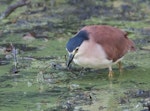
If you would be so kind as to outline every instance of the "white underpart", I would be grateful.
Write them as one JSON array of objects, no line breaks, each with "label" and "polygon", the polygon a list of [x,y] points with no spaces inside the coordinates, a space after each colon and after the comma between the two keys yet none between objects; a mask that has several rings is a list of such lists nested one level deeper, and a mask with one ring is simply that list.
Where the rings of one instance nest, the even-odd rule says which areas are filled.
[{"label": "white underpart", "polygon": [[[117,60],[114,64],[112,60],[108,60],[107,57],[106,53],[105,52],[100,44],[95,44],[94,42],[90,41],[84,41],[79,48],[79,49],[73,60],[75,64],[77,64],[83,67],[94,68],[109,68],[111,71],[111,66],[116,63],[120,61],[122,58],[118,60]],[[87,43],[90,42],[92,43]]]}]

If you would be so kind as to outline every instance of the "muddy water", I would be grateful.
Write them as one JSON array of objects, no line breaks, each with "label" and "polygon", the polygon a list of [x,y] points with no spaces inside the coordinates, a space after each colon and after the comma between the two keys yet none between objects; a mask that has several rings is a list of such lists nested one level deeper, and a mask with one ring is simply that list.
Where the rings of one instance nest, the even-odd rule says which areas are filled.
[{"label": "muddy water", "polygon": [[[134,2],[128,6],[128,4],[122,5],[122,10],[126,11],[121,15],[120,9],[116,8],[124,2],[113,2],[115,3],[104,1],[105,3],[97,1],[96,3],[91,5],[91,1],[85,2],[85,5],[79,3],[79,1],[70,1],[68,2],[64,0],[59,1],[56,0],[56,6],[49,10],[49,6],[45,8],[44,15],[42,11],[36,12],[38,6],[39,10],[40,3],[34,6],[35,2],[30,10],[23,8],[10,16],[11,17],[0,21],[0,99],[0,111],[147,111],[150,106],[150,41],[149,37],[150,35],[148,9],[149,2],[143,3],[140,1],[135,5],[138,7],[131,7]],[[71,70],[66,69],[65,55],[66,55],[65,45],[68,39],[81,27],[85,25],[90,25],[92,24],[103,24],[116,26],[128,31],[130,38],[134,40],[137,48],[137,52],[130,53],[123,59],[123,72],[119,73],[117,65],[113,67],[114,74],[114,78],[108,78],[108,69],[95,70],[91,69],[82,70],[79,66],[73,64]],[[34,39],[33,38],[23,39],[24,34],[32,31],[36,32],[38,37]],[[17,60],[14,60],[12,54],[9,50],[10,42],[15,46]],[[4,9],[7,7],[6,4],[0,7]],[[132,8],[131,12],[126,7]],[[116,6],[114,9],[112,5]],[[71,5],[67,3],[71,2]],[[6,52],[6,47],[8,52]]]},{"label": "muddy water", "polygon": [[[42,49],[38,47],[36,48],[30,48],[38,45],[41,46],[41,41],[35,40],[31,45],[27,43],[25,47],[29,50],[23,50],[22,45],[13,44],[21,52],[17,54],[18,62],[17,68],[18,72],[14,73],[13,70],[14,66],[14,62],[12,57],[6,58],[9,54],[1,54],[1,60],[3,63],[0,67],[0,110],[5,111],[42,111],[93,111],[144,111],[149,108],[150,98],[150,64],[149,62],[150,54],[149,50],[141,50],[138,48],[136,52],[128,54],[123,61],[123,65],[124,69],[122,73],[119,73],[117,66],[113,67],[115,76],[112,79],[108,78],[108,69],[96,70],[93,69],[89,70],[83,70],[79,67],[73,64],[72,69],[67,71],[65,64],[65,55],[66,53],[63,46],[64,46],[67,40],[51,40],[46,43],[42,41],[44,44]],[[49,44],[54,45],[57,41],[61,45],[58,47],[54,47],[49,52]],[[43,52],[47,52],[47,55],[40,54]],[[1,47],[5,47],[5,44],[2,44]],[[57,50],[64,50],[61,52]]]}]

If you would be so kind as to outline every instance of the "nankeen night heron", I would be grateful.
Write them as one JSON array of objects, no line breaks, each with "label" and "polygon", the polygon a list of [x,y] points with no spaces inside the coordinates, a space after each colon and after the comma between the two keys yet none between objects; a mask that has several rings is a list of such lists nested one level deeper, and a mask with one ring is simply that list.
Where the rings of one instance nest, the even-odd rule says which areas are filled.
[{"label": "nankeen night heron", "polygon": [[70,38],[66,45],[66,50],[68,51],[69,57],[67,64],[68,68],[70,64],[73,60],[74,62],[74,63],[86,68],[97,68],[95,69],[104,68],[109,68],[109,76],[113,76],[112,65],[117,63],[119,64],[119,68],[121,71],[121,61],[126,53],[130,51],[134,51],[135,50],[135,46],[132,40],[131,40],[127,37],[127,33],[117,28],[111,26],[103,25],[92,25],[90,26],[86,26],[81,29],[74,37]]}]

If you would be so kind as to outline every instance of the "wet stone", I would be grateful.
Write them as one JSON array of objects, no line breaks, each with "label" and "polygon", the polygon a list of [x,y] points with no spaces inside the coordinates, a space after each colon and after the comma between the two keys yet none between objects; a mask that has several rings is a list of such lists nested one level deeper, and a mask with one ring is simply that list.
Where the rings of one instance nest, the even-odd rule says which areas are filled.
[{"label": "wet stone", "polygon": [[122,97],[121,99],[120,97],[119,104],[125,104],[131,102],[128,100],[130,99],[126,97]]},{"label": "wet stone", "polygon": [[77,111],[81,111],[83,110],[78,107],[79,106],[85,105],[89,105],[93,104],[92,100],[92,96],[91,98],[90,94],[83,92],[72,92],[72,95],[71,96],[66,98],[66,99],[61,101],[60,104],[60,105],[62,108],[67,110],[68,111],[73,111],[73,110]]},{"label": "wet stone", "polygon": [[[24,51],[34,51],[38,49],[39,48],[35,47],[27,46],[27,44],[15,43],[12,45],[17,49]],[[10,46],[10,44],[1,44],[0,46],[3,47],[9,48]]]},{"label": "wet stone", "polygon": [[150,111],[150,97],[143,100],[143,107],[147,107],[149,111]]},{"label": "wet stone", "polygon": [[50,64],[53,69],[57,69],[58,70],[63,69],[62,65],[58,63],[53,62],[51,63]]}]

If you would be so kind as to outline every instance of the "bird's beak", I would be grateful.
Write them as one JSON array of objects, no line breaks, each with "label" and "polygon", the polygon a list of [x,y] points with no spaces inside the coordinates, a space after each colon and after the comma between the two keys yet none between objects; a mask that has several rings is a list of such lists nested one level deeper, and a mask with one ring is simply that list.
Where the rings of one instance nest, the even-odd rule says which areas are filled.
[{"label": "bird's beak", "polygon": [[67,67],[69,68],[70,65],[73,60],[75,54],[69,54],[69,56],[67,62]]}]

